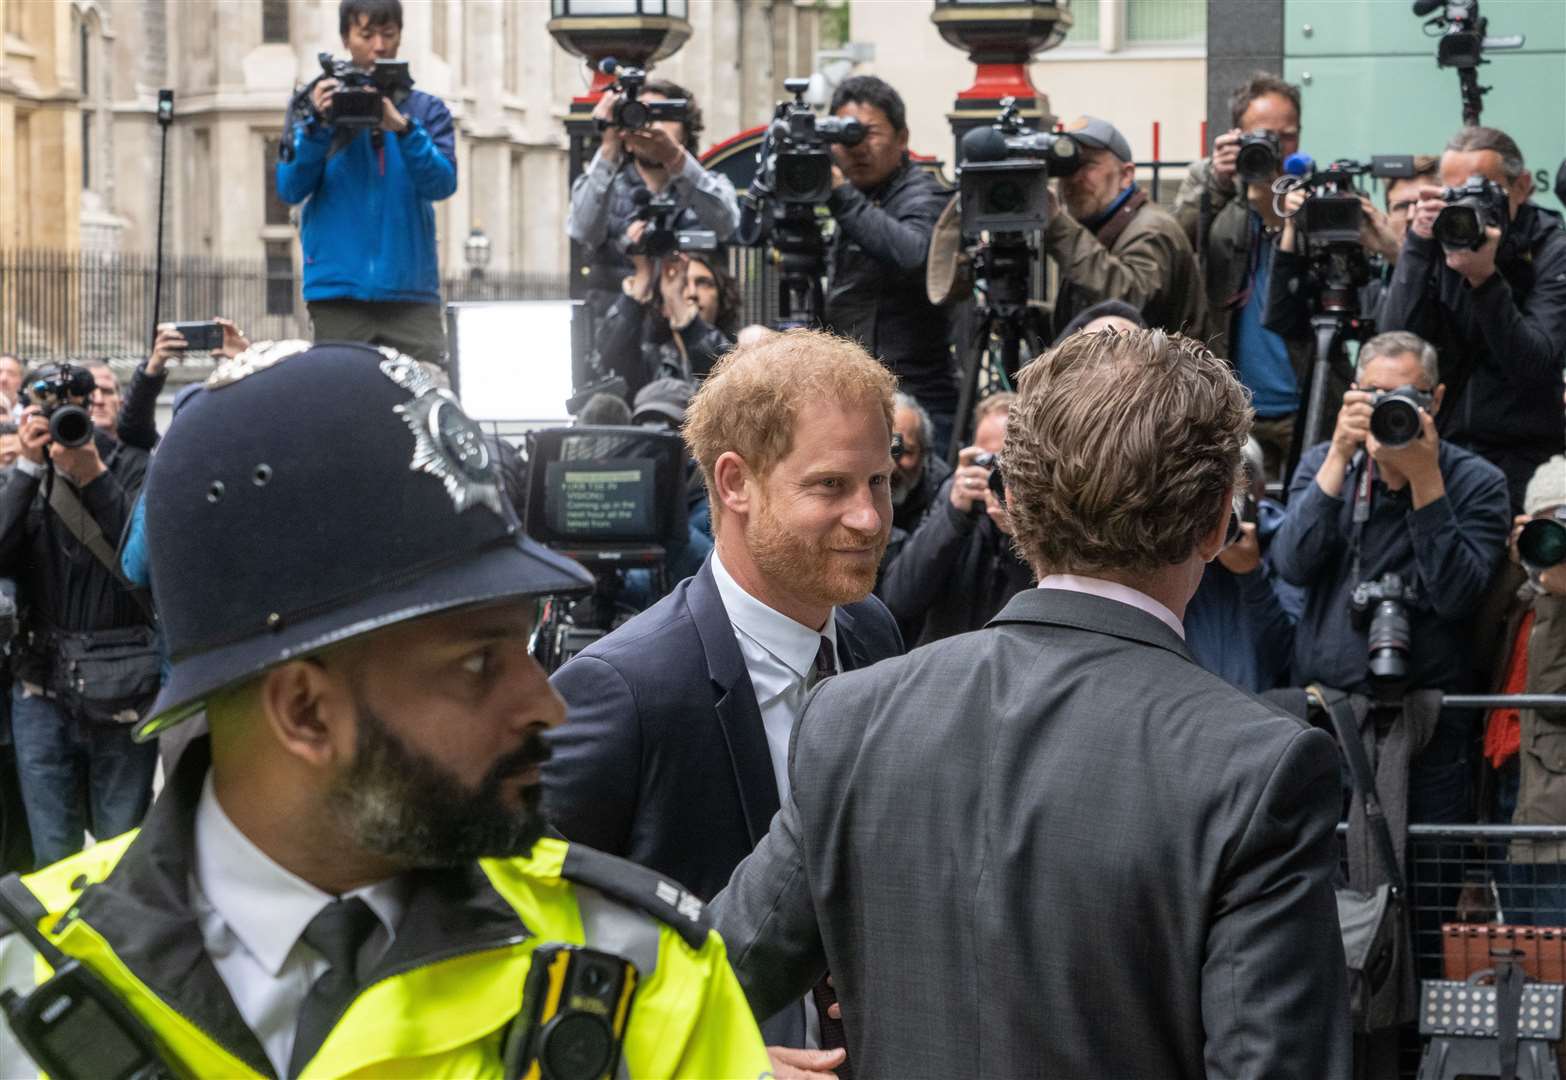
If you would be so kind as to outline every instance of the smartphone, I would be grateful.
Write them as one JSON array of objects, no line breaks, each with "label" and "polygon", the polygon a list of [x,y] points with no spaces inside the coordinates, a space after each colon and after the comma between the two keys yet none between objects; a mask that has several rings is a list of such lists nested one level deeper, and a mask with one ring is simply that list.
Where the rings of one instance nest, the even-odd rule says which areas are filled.
[{"label": "smartphone", "polygon": [[178,322],[173,325],[173,329],[184,337],[186,343],[186,351],[210,351],[222,347],[224,338],[222,326],[214,321],[201,321],[197,322]]}]

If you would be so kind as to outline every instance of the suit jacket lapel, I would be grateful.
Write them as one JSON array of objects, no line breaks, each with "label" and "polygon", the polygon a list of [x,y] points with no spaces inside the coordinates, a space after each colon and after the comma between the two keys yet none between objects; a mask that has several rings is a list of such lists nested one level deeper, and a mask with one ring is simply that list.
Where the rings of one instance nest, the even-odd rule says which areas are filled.
[{"label": "suit jacket lapel", "polygon": [[864,644],[855,632],[856,619],[845,607],[838,607],[835,615],[838,658],[839,668],[843,671],[857,670],[871,664]]},{"label": "suit jacket lapel", "polygon": [[686,597],[701,641],[711,680],[718,697],[714,708],[729,752],[745,822],[752,847],[760,842],[781,804],[759,705],[730,621],[711,573],[710,557],[692,581]]}]

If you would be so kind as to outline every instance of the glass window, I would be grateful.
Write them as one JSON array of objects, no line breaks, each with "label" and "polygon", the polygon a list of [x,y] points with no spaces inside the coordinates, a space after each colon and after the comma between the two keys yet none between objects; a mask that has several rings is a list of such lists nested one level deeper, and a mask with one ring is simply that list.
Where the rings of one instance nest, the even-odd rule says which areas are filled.
[{"label": "glass window", "polygon": [[1064,44],[1097,47],[1099,35],[1099,0],[1073,0],[1069,8],[1074,23]]},{"label": "glass window", "polygon": [[1126,0],[1126,42],[1134,44],[1201,44],[1205,42],[1206,20],[1206,0]]},{"label": "glass window", "polygon": [[431,48],[434,53],[444,59],[451,59],[447,56],[449,15],[446,0],[430,0],[431,22]]},{"label": "glass window", "polygon": [[262,14],[262,43],[289,43],[289,21],[288,0],[262,0],[261,10]]},{"label": "glass window", "polygon": [[277,168],[279,156],[279,136],[275,134],[263,135],[263,157],[265,200],[264,223],[268,225],[290,225],[290,207],[279,197],[277,189]]},{"label": "glass window", "polygon": [[291,246],[291,241],[268,241],[265,246],[266,250],[266,314],[271,315],[292,315],[294,311],[294,299],[295,289]]}]

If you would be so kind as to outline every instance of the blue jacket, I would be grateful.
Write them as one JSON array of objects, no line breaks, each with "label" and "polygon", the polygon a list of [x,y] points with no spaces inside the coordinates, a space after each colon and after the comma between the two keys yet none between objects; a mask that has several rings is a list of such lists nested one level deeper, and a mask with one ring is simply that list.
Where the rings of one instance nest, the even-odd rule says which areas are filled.
[{"label": "blue jacket", "polygon": [[313,115],[293,127],[292,159],[278,161],[277,188],[280,198],[291,204],[304,203],[301,225],[305,300],[353,299],[363,301],[440,303],[440,288],[433,203],[453,195],[457,185],[453,122],[446,107],[437,97],[414,90],[399,109],[413,124],[404,135],[383,134],[378,151],[369,130],[361,131],[337,153],[329,156],[334,129]]}]

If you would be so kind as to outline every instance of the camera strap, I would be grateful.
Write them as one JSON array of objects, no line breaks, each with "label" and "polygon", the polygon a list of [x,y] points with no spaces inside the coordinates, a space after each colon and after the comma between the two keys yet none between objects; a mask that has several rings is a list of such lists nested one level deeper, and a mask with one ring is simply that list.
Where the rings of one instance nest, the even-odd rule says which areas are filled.
[{"label": "camera strap", "polygon": [[1347,696],[1341,691],[1313,684],[1306,689],[1308,697],[1328,713],[1350,775],[1352,786],[1363,802],[1366,820],[1389,882],[1396,894],[1402,894],[1405,888],[1403,875],[1391,834],[1376,788],[1375,777],[1366,752],[1352,706]]},{"label": "camera strap", "polygon": [[89,550],[111,575],[129,594],[149,620],[153,618],[153,612],[142,590],[124,576],[114,549],[110,547],[101,529],[68,482],[59,482],[59,476],[50,476],[48,501],[55,514],[70,533]]}]

